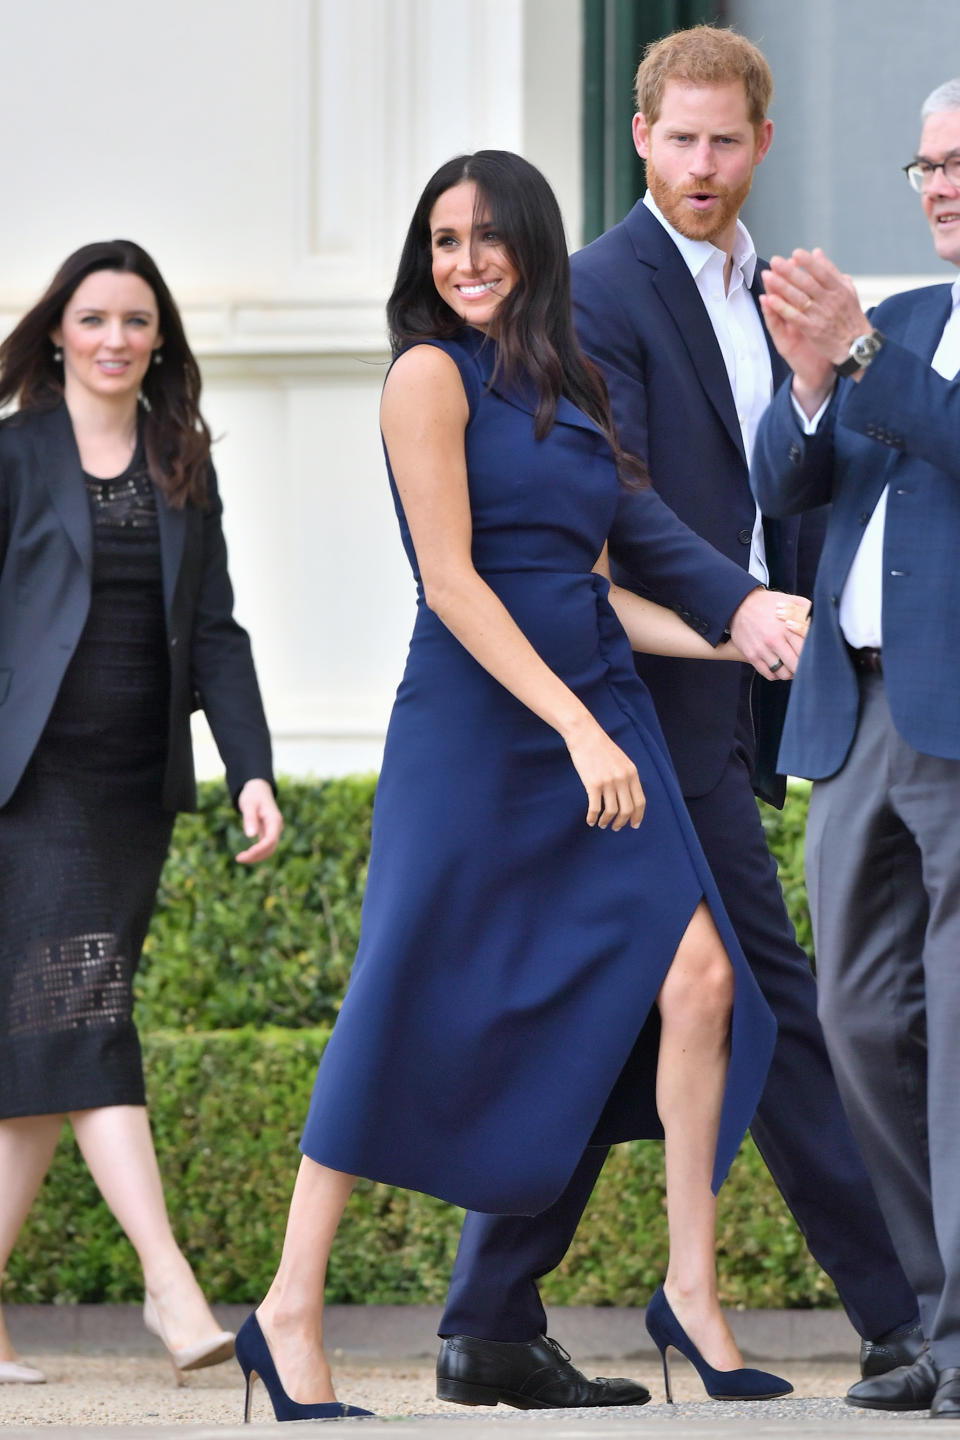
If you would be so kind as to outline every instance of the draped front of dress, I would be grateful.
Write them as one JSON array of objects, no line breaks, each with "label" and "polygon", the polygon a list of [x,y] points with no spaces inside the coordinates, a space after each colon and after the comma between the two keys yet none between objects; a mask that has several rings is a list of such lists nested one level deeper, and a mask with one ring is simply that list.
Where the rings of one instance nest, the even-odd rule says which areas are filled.
[{"label": "draped front of dress", "polygon": [[586,1144],[661,1135],[653,1092],[659,1031],[654,999],[701,896],[710,907],[736,972],[732,1046],[713,1180],[719,1186],[754,1114],[771,1053],[776,1028],[735,939],[685,809],[649,696],[635,673],[629,644],[607,600],[608,583],[594,572],[620,493],[610,448],[597,426],[564,399],[551,432],[538,442],[528,396],[491,381],[496,351],[478,332],[465,330],[461,339],[435,343],[457,362],[469,403],[466,448],[475,566],[546,663],[567,683],[637,766],[648,804],[642,826],[614,833],[586,826],[586,795],[561,737],[494,680],[424,604],[412,545],[391,473],[390,479],[403,539],[418,585],[418,609],[406,667],[392,713],[375,804],[372,848],[359,945],[348,993],[322,1060],[301,1145],[308,1156],[335,1169],[430,1193],[477,1211],[538,1214],[562,1192]]}]

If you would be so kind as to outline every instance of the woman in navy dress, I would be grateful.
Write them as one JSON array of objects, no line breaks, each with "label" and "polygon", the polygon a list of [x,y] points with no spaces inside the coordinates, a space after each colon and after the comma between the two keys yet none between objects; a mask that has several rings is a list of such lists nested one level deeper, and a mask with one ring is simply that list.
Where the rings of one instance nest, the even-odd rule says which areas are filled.
[{"label": "woman in navy dress", "polygon": [[[349,991],[317,1075],[280,1268],[266,1299],[238,1336],[237,1353],[248,1379],[265,1379],[279,1419],[339,1414],[321,1345],[322,1293],[329,1246],[356,1175],[428,1192],[474,1210],[537,1214],[559,1197],[589,1139],[665,1134],[670,1252],[664,1291],[709,1366],[735,1372],[742,1362],[717,1301],[714,1249],[715,1194],[748,1126],[764,1082],[775,1026],[734,937],[696,839],[648,696],[633,667],[631,647],[706,659],[717,653],[675,615],[609,584],[605,542],[623,483],[644,483],[642,467],[618,449],[603,383],[574,340],[562,219],[545,179],[509,152],[490,151],[448,162],[429,182],[411,223],[388,313],[396,358],[383,389],[381,421],[394,504],[418,589],[417,623],[386,739],[361,937]],[[767,1392],[790,1389],[768,1375]]]}]

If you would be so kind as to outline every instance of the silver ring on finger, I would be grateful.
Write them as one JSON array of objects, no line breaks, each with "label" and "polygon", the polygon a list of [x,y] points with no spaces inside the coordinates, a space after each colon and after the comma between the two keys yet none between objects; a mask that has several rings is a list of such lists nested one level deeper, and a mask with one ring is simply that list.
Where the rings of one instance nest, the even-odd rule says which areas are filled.
[{"label": "silver ring on finger", "polygon": [[770,672],[774,674],[782,668],[784,663],[781,657],[776,657],[774,662],[770,663],[769,668]]}]

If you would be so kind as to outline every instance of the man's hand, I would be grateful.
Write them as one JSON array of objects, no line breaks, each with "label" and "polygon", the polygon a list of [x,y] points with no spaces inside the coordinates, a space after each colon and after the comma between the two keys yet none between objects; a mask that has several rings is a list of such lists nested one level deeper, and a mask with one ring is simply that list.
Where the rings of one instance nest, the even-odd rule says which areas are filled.
[{"label": "man's hand", "polygon": [[809,609],[809,602],[803,597],[783,594],[758,587],[747,595],[732,616],[729,626],[731,639],[743,655],[765,679],[788,680],[794,675],[804,639],[790,623],[798,612],[805,614]]},{"label": "man's hand", "polygon": [[798,326],[783,315],[789,306],[780,293],[782,283],[775,272],[766,269],[763,279],[767,291],[758,298],[770,339],[793,373],[792,389],[794,396],[808,418],[812,418],[832,392],[836,382],[836,375],[831,362],[823,357],[806,337]]},{"label": "man's hand", "polygon": [[[873,330],[870,321],[863,311],[852,278],[840,272],[819,247],[811,252],[797,248],[788,259],[774,256],[764,276],[765,294],[760,301],[766,320],[771,321],[771,337],[795,373],[794,393],[808,415],[813,413],[829,392],[828,381],[832,384],[832,366],[847,360],[851,341]],[[809,407],[819,391],[820,399],[811,411]]]},{"label": "man's hand", "polygon": [[275,800],[271,786],[266,780],[257,778],[246,782],[239,794],[237,804],[243,823],[244,834],[249,837],[257,837],[256,843],[236,855],[236,860],[241,863],[252,863],[268,857],[275,849],[283,829],[283,819]]}]

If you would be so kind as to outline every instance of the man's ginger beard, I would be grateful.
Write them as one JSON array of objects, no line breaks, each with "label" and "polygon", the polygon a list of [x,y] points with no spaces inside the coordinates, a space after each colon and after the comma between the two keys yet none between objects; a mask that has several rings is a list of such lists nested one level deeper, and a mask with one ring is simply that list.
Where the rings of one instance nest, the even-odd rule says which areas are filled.
[{"label": "man's ginger beard", "polygon": [[[688,183],[682,186],[671,186],[658,172],[652,158],[646,160],[647,183],[654,199],[662,214],[678,232],[690,239],[713,242],[715,236],[719,236],[737,216],[750,191],[752,183],[752,170],[740,187],[731,189],[715,178],[699,186],[695,183]],[[699,213],[684,203],[684,196],[708,192],[718,198],[720,205],[707,213]]]}]

